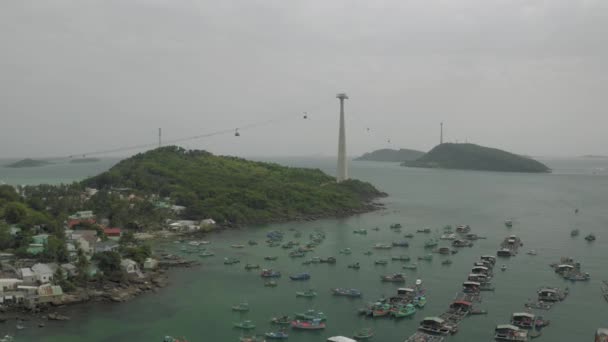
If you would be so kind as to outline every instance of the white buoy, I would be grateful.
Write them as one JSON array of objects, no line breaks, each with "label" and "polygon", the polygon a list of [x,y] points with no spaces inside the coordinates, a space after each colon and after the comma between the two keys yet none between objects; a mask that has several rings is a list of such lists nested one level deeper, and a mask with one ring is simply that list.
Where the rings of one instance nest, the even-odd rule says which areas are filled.
[{"label": "white buoy", "polygon": [[421,279],[417,279],[416,282],[416,286],[420,286],[422,284],[422,280]]}]

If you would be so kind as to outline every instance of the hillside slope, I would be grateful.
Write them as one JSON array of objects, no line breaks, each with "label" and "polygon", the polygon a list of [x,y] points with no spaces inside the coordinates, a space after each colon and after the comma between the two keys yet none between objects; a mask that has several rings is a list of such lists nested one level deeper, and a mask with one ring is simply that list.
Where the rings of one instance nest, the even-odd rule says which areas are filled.
[{"label": "hillside slope", "polygon": [[420,158],[416,160],[402,163],[402,166],[415,167],[455,169],[496,171],[513,172],[532,172],[537,173],[550,172],[550,169],[545,165],[533,159],[524,157],[498,149],[485,147],[473,144],[463,144],[445,143],[437,146]]},{"label": "hillside slope", "polygon": [[371,202],[374,198],[385,195],[368,183],[352,180],[337,184],[334,178],[317,169],[309,169],[285,167],[277,164],[250,161],[234,157],[217,156],[204,151],[190,151],[174,146],[168,146],[136,155],[120,162],[108,171],[84,181],[84,185],[99,188],[130,188],[146,194],[157,194],[174,199],[176,204],[186,206],[185,217],[196,219],[210,217],[219,222],[236,223],[256,223],[346,215],[351,213],[367,211],[373,208]]}]

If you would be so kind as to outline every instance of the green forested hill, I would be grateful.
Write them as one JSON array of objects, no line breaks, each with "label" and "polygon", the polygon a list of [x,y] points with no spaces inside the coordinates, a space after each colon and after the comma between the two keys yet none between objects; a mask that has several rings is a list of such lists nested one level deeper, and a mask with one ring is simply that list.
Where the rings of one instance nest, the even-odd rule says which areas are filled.
[{"label": "green forested hill", "polygon": [[131,188],[137,191],[174,199],[176,204],[186,206],[185,216],[192,218],[203,218],[210,217],[219,222],[242,223],[257,223],[302,218],[341,215],[370,209],[370,200],[383,195],[369,183],[353,180],[337,184],[334,178],[317,169],[307,169],[286,167],[275,164],[250,161],[234,157],[217,156],[204,151],[191,151],[173,146],[169,146],[139,154],[120,162],[108,171],[83,181],[84,185],[100,188]]},{"label": "green forested hill", "polygon": [[25,159],[6,165],[6,167],[15,168],[38,167],[43,166],[50,164],[50,162],[44,160]]},{"label": "green forested hill", "polygon": [[402,162],[407,161],[414,160],[424,155],[424,152],[415,150],[407,149],[401,149],[397,150],[393,149],[381,149],[368,153],[364,154],[355,160],[375,161],[388,162]]},{"label": "green forested hill", "polygon": [[455,169],[496,171],[515,172],[550,172],[550,169],[545,165],[533,159],[524,157],[498,149],[485,147],[473,144],[465,144],[445,143],[435,147],[422,157],[414,161],[404,162],[402,166],[417,167]]}]

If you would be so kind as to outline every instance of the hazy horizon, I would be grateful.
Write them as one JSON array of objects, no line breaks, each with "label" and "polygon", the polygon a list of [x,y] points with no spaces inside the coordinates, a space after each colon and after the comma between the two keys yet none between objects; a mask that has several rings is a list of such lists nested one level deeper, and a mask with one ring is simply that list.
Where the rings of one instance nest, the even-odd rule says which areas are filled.
[{"label": "hazy horizon", "polygon": [[[216,154],[244,156],[334,156],[337,151],[338,102],[334,94],[346,91],[347,154],[353,157],[381,148],[407,148],[428,151],[439,142],[439,122],[444,122],[445,141],[470,142],[524,155],[557,157],[608,154],[608,142],[605,92],[608,87],[608,47],[603,36],[608,28],[608,1],[595,0],[509,1],[498,0],[424,1],[299,0],[179,1],[157,0],[8,0],[0,3],[0,42],[4,50],[0,56],[0,158],[35,158],[73,155],[157,142],[157,128],[162,127],[164,141],[211,133],[210,137],[181,143],[182,147],[208,150]],[[241,137],[233,134],[238,127]]]}]

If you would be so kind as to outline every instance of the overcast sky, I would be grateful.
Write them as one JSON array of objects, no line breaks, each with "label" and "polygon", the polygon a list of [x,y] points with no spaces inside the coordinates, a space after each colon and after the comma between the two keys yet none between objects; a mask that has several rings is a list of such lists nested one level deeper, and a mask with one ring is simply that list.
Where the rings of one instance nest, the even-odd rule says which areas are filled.
[{"label": "overcast sky", "polygon": [[[228,133],[182,143],[185,147],[206,149],[217,154],[256,155],[336,155],[337,146],[338,103],[334,94],[345,91],[350,97],[346,104],[348,153],[352,155],[383,147],[429,149],[439,142],[439,122],[444,121],[446,140],[471,142],[532,155],[608,154],[608,0],[392,0],[241,0],[1,0],[0,11],[0,157],[60,156],[157,142],[157,129],[162,126],[165,140],[223,131]],[[231,131],[241,126],[241,137],[234,137]],[[304,111],[309,111],[309,120],[301,118]]]}]

